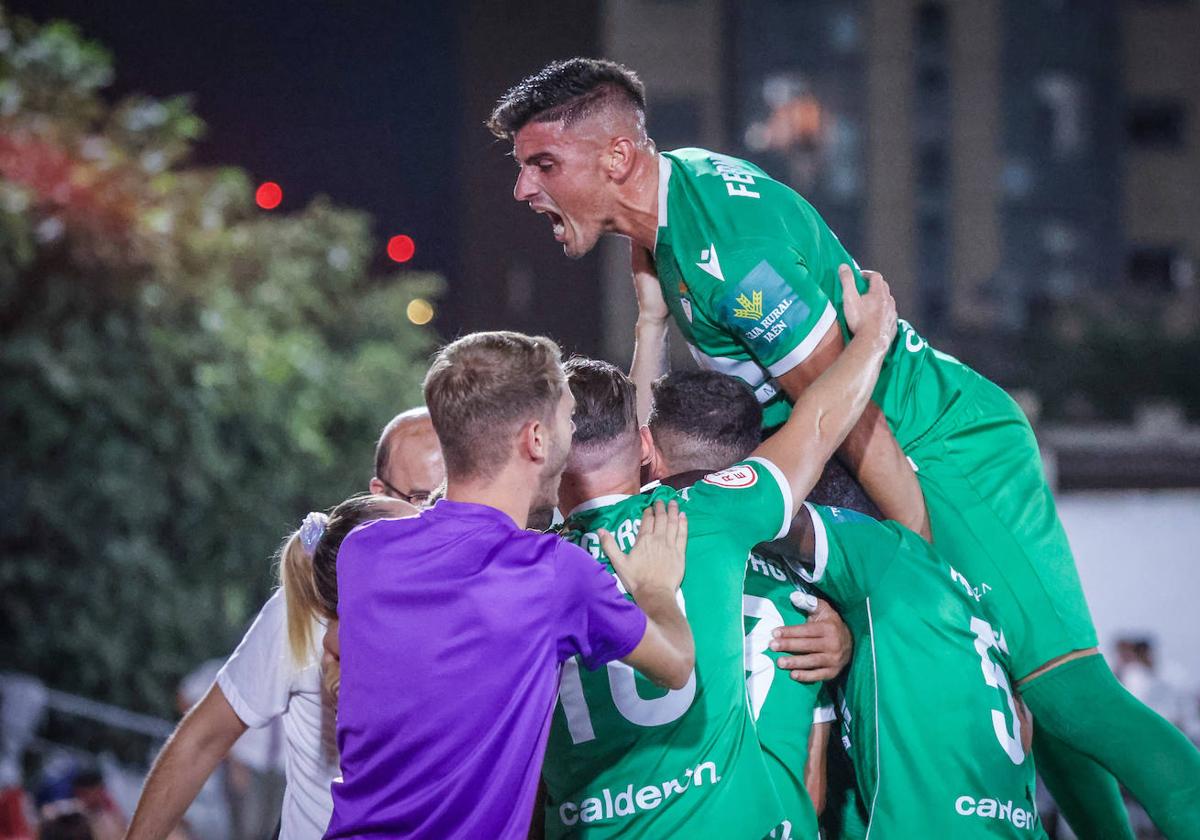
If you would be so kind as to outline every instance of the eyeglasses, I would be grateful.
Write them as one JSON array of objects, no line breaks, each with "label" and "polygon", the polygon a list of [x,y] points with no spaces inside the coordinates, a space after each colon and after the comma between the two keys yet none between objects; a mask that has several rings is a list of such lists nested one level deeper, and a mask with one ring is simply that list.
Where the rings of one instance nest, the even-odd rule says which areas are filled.
[{"label": "eyeglasses", "polygon": [[414,490],[408,493],[401,491],[385,479],[377,476],[378,481],[388,490],[387,495],[394,497],[407,502],[419,508],[425,506],[428,502],[433,492],[432,490]]}]

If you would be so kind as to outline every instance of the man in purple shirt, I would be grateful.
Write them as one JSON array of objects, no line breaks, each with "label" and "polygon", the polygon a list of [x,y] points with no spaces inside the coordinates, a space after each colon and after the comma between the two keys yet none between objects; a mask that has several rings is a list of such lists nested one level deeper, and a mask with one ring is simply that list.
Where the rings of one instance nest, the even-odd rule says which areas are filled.
[{"label": "man in purple shirt", "polygon": [[419,516],[368,523],[346,537],[338,556],[341,674],[337,729],[343,778],[333,784],[334,812],[326,837],[524,838],[527,833],[562,662],[577,654],[590,669],[618,658],[667,688],[678,689],[688,681],[694,661],[691,631],[675,600],[682,574],[686,524],[675,511],[647,511],[636,547],[626,556],[618,551],[610,535],[604,540],[623,587],[637,599],[636,607],[590,554],[553,536],[524,530],[530,510],[553,504],[571,440],[574,399],[567,389],[557,346],[548,339],[507,332],[471,334],[442,349],[425,377],[425,398],[444,454],[448,484],[445,498]]}]

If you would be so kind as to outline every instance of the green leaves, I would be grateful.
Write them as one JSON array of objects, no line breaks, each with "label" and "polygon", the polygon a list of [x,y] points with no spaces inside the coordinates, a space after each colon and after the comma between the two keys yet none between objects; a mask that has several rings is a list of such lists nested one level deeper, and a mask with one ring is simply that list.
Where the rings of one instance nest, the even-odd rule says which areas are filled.
[{"label": "green leaves", "polygon": [[431,275],[371,276],[370,219],[320,199],[295,215],[263,215],[253,208],[251,181],[241,170],[187,168],[191,144],[203,129],[186,98],[133,98],[109,107],[100,94],[112,76],[108,55],[66,23],[39,27],[0,13],[0,436],[0,504],[0,666],[35,673],[58,687],[146,711],[171,714],[178,678],[206,658],[228,654],[273,584],[272,553],[308,510],[328,507],[366,486],[377,431],[397,412],[420,402],[420,381],[437,337],[407,321],[404,308],[413,297],[436,297],[442,281]]}]

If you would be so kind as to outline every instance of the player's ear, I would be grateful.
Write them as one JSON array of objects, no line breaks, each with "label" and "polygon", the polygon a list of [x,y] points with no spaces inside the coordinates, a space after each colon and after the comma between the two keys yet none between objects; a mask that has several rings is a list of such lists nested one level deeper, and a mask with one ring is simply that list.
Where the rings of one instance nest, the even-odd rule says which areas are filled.
[{"label": "player's ear", "polygon": [[549,441],[548,440],[549,428],[539,420],[531,420],[521,426],[517,436],[517,449],[522,458],[538,463],[544,461],[547,455]]},{"label": "player's ear", "polygon": [[624,183],[632,173],[637,149],[633,141],[629,137],[617,136],[610,142],[608,172],[611,179],[619,183]]},{"label": "player's ear", "polygon": [[650,465],[655,453],[655,447],[652,433],[648,425],[642,425],[639,430],[641,457],[640,462],[642,466],[646,466]]},{"label": "player's ear", "polygon": [[656,444],[648,426],[643,426],[641,430],[643,435],[643,445],[649,448],[643,451],[647,459],[644,463],[646,475],[649,481],[665,479],[669,474],[669,466],[661,450]]}]

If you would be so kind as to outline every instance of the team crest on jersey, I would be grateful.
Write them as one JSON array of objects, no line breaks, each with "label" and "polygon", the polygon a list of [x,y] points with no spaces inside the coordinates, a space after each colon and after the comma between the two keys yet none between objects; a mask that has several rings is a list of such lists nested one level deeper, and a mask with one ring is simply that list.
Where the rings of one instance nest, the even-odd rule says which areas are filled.
[{"label": "team crest on jersey", "polygon": [[690,290],[684,281],[680,280],[678,286],[679,302],[682,310],[688,322],[691,323],[693,319],[692,305],[689,298]]},{"label": "team crest on jersey", "polygon": [[731,489],[745,489],[751,487],[757,483],[758,475],[751,466],[739,465],[710,474],[704,477],[703,482],[716,486]]},{"label": "team crest on jersey", "polygon": [[761,290],[753,290],[749,298],[743,293],[738,295],[736,301],[741,307],[733,309],[733,315],[738,318],[753,320],[757,320],[761,318],[763,313],[763,294]]}]

